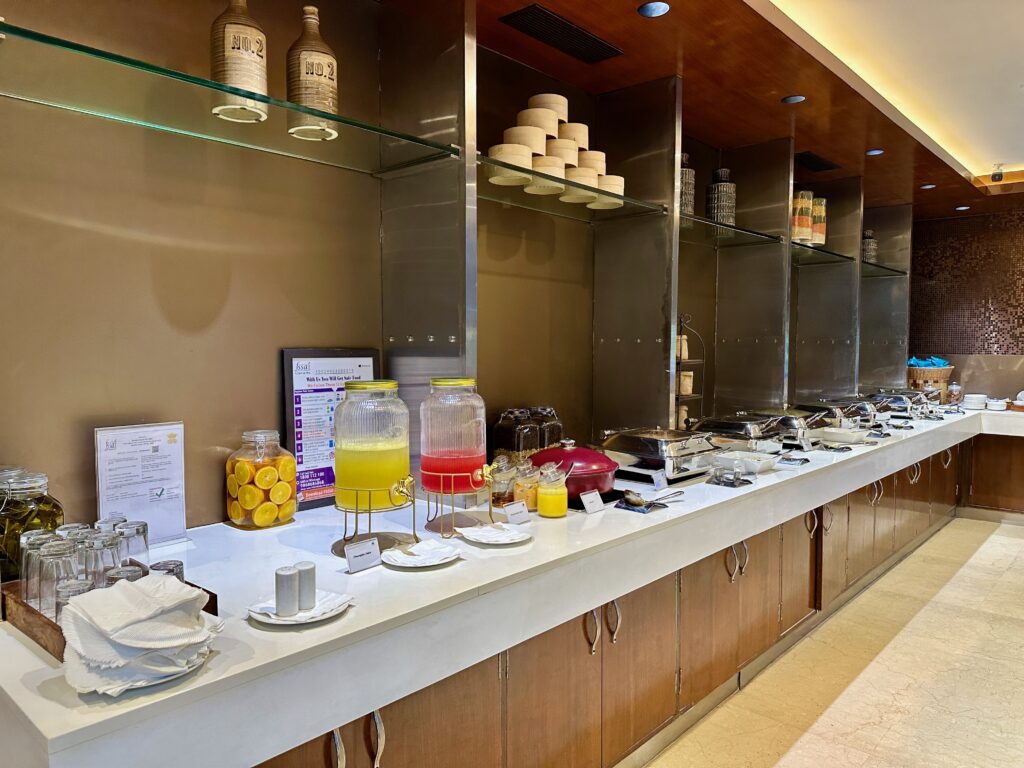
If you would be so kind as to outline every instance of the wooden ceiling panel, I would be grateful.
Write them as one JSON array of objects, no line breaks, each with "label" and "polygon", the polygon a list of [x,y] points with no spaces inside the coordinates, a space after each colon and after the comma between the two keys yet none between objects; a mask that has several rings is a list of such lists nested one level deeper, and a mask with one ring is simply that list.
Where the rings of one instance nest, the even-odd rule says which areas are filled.
[{"label": "wooden ceiling panel", "polygon": [[[731,148],[793,135],[797,152],[811,151],[841,166],[836,170],[820,174],[797,169],[797,180],[812,187],[814,181],[863,175],[866,207],[913,202],[916,219],[956,216],[955,205],[970,204],[970,214],[1024,207],[1024,195],[986,195],[911,137],[832,72],[741,0],[676,0],[670,12],[657,20],[640,17],[633,0],[545,0],[541,5],[621,49],[624,54],[590,66],[502,23],[499,18],[531,4],[525,0],[478,0],[478,43],[591,93],[601,93],[675,74],[683,78],[683,122],[685,134],[715,147]],[[786,105],[779,100],[790,93],[808,97],[802,104]],[[865,157],[865,151],[876,146],[886,149],[883,156]],[[921,183],[936,183],[935,190],[921,191]]]}]

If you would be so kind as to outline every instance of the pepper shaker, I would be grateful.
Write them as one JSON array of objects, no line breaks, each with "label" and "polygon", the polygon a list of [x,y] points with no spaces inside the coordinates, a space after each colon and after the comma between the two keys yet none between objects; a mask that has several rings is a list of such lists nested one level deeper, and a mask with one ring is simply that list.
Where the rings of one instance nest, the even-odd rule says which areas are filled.
[{"label": "pepper shaker", "polygon": [[298,610],[303,611],[314,609],[316,602],[316,580],[315,563],[308,561],[303,561],[295,564],[295,568],[298,572]]},{"label": "pepper shaker", "polygon": [[286,617],[293,616],[298,612],[299,600],[299,572],[295,567],[287,566],[277,569],[275,573],[275,591],[276,603],[275,612],[278,617]]}]

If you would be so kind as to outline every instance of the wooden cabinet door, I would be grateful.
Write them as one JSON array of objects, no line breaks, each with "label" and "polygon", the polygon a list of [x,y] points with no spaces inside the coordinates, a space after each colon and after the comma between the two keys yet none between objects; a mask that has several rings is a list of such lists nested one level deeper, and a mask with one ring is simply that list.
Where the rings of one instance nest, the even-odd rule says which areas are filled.
[{"label": "wooden cabinet door", "polygon": [[874,534],[873,565],[877,566],[890,557],[894,553],[895,535],[895,517],[896,513],[895,494],[896,484],[894,475],[890,475],[879,481],[880,494],[875,505],[875,521]]},{"label": "wooden cabinet door", "polygon": [[818,549],[818,588],[817,605],[819,609],[824,610],[831,606],[834,600],[845,591],[848,582],[847,565],[849,535],[849,521],[848,498],[845,496],[823,506],[819,512],[821,519],[820,545]]},{"label": "wooden cabinet door", "polygon": [[917,463],[918,470],[912,490],[915,538],[927,532],[930,526],[931,498],[931,461],[927,459]]},{"label": "wooden cabinet door", "polygon": [[734,548],[728,548],[684,568],[680,573],[680,691],[678,706],[680,711],[688,709],[738,673],[739,573],[740,560]]},{"label": "wooden cabinet door", "polygon": [[[601,696],[602,652],[600,610],[558,626],[507,651],[506,722],[507,765],[519,768],[601,768]],[[478,768],[489,768],[490,763],[480,763]]]},{"label": "wooden cabinet door", "polygon": [[970,505],[987,508],[1024,513],[1024,483],[1020,482],[1024,474],[1024,438],[996,435],[979,435],[974,440],[971,455],[971,478],[968,496]]},{"label": "wooden cabinet door", "polygon": [[927,530],[929,525],[930,495],[930,461],[922,461],[905,468],[894,475],[895,505],[894,552],[901,549]]},{"label": "wooden cabinet door", "polygon": [[761,654],[778,640],[780,633],[780,582],[781,530],[777,527],[746,540],[739,583],[739,638],[738,645],[739,663],[741,667]]},{"label": "wooden cabinet door", "polygon": [[958,502],[959,454],[959,446],[954,446],[931,457],[931,492],[930,496],[931,506],[931,523],[935,524],[942,518],[952,517]]},{"label": "wooden cabinet door", "polygon": [[[257,766],[257,768],[336,768],[338,764],[334,733],[330,733],[301,745]],[[362,763],[358,762],[356,758],[357,723],[351,723],[339,729],[345,756],[345,764],[349,768],[361,768]]]},{"label": "wooden cabinet door", "polygon": [[676,709],[676,677],[679,642],[677,632],[677,574],[673,574],[615,600],[604,607],[605,625],[603,635],[602,681],[601,699],[602,711],[602,764],[610,767],[675,716]]},{"label": "wooden cabinet door", "polygon": [[874,549],[875,505],[878,500],[879,484],[873,483],[848,494],[847,582],[845,586],[850,587],[871,570],[874,564]]},{"label": "wooden cabinet door", "polygon": [[817,542],[821,531],[821,511],[817,509],[785,522],[781,527],[781,619],[780,634],[784,634],[815,613],[816,605]]}]

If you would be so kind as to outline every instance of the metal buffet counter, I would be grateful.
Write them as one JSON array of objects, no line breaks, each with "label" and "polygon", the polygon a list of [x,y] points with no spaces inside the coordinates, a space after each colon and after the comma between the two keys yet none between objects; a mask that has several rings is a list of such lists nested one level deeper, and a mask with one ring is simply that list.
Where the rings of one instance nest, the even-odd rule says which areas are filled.
[{"label": "metal buffet counter", "polygon": [[[770,472],[749,487],[727,488],[698,483],[687,485],[683,502],[643,515],[615,508],[555,520],[533,519],[534,541],[520,547],[484,549],[456,539],[462,559],[449,568],[405,573],[380,566],[351,576],[329,549],[341,532],[341,517],[331,507],[302,513],[297,524],[252,534],[218,524],[190,530],[188,543],[161,548],[153,553],[184,560],[191,579],[217,593],[226,626],[206,667],[176,683],[111,699],[97,695],[79,696],[66,684],[59,664],[9,624],[0,624],[0,739],[6,763],[21,768],[115,764],[160,766],[201,765],[253,765],[437,681],[741,540],[980,433],[1024,436],[1024,414],[979,412],[920,422],[875,446],[856,446],[847,453],[809,452],[807,466]],[[355,595],[355,604],[342,618],[299,631],[258,628],[246,620],[246,606],[273,591],[274,567],[299,559],[315,561],[322,586]],[[408,510],[389,519],[391,530],[409,530]]]}]

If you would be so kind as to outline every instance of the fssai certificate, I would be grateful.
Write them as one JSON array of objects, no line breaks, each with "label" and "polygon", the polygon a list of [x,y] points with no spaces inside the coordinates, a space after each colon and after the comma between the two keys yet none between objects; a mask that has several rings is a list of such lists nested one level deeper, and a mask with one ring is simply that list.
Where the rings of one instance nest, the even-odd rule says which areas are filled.
[{"label": "fssai certificate", "polygon": [[115,516],[144,521],[148,524],[150,544],[179,540],[185,537],[184,426],[182,422],[164,423],[95,429],[98,512],[99,519]]}]

